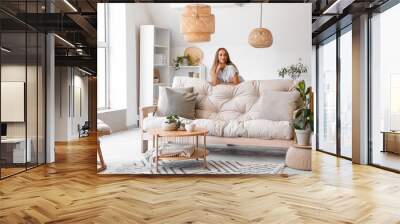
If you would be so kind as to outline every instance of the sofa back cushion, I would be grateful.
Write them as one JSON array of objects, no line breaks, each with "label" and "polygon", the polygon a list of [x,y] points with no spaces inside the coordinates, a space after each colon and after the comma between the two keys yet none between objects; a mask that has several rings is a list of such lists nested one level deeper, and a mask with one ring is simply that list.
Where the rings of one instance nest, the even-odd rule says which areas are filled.
[{"label": "sofa back cushion", "polygon": [[193,91],[198,94],[196,98],[196,118],[226,120],[236,120],[243,121],[263,118],[263,107],[253,108],[264,92],[268,90],[273,91],[283,91],[287,92],[292,90],[294,86],[293,80],[255,80],[242,82],[238,85],[220,85],[212,86],[207,82],[198,78],[180,77],[175,77],[172,86],[175,88],[194,87]]},{"label": "sofa back cushion", "polygon": [[300,97],[299,93],[296,91],[283,91],[265,90],[262,94],[257,102],[252,107],[250,112],[255,117],[259,119],[264,119],[274,121],[291,121],[294,115],[294,111],[298,108],[298,105]]},{"label": "sofa back cushion", "polygon": [[172,88],[159,86],[159,95],[157,109],[156,114],[159,116],[177,115],[189,119],[194,119],[195,115],[196,93],[193,93],[193,87],[181,88]]}]

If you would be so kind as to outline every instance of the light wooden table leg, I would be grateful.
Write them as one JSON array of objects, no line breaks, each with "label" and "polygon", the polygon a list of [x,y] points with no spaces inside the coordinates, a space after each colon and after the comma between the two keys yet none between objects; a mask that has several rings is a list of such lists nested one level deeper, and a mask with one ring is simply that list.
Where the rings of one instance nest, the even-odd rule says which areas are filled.
[{"label": "light wooden table leg", "polygon": [[158,152],[159,144],[158,135],[155,136],[156,142],[156,171],[158,174],[158,163],[159,157]]},{"label": "light wooden table leg", "polygon": [[[196,146],[195,150],[198,150],[199,146],[198,148],[198,136],[197,135],[195,136],[196,142]],[[198,158],[195,159],[198,160]]]},{"label": "light wooden table leg", "polygon": [[[98,172],[104,171],[107,167],[104,161],[104,159],[102,154],[101,145],[100,147],[100,142],[101,141],[97,140],[97,154],[100,160],[100,165],[97,169],[97,173]],[[97,161],[97,158],[96,159]]]},{"label": "light wooden table leg", "polygon": [[204,134],[204,168],[208,167],[207,166],[206,155],[207,155],[206,151],[207,153],[206,140],[206,134]]}]

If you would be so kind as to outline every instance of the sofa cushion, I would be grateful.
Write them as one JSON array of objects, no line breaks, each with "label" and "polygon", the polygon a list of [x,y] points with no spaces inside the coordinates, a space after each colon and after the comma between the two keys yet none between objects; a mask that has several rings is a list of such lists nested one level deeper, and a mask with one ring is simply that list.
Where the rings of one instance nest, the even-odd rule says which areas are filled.
[{"label": "sofa cushion", "polygon": [[[242,137],[251,138],[272,139],[276,139],[289,140],[293,138],[293,131],[289,121],[280,121],[258,120],[241,121],[235,120],[225,121],[221,120],[203,119],[199,119],[193,120],[183,119],[184,123],[189,122],[196,124],[196,127],[206,128],[209,132],[208,134],[211,136],[226,137]],[[146,131],[152,128],[161,128],[162,123],[165,121],[165,117],[154,117],[146,117],[143,121],[143,130]]]},{"label": "sofa cushion", "polygon": [[253,108],[255,103],[259,101],[261,95],[267,90],[274,91],[290,91],[293,87],[295,83],[291,80],[270,80],[246,81],[236,85],[220,85],[212,86],[206,81],[194,78],[184,77],[175,77],[173,83],[173,87],[193,87],[195,93],[198,93],[196,100],[196,113],[194,117],[204,119],[212,119],[229,121],[232,120],[244,121],[256,119],[265,119],[262,113],[264,108]]},{"label": "sofa cushion", "polygon": [[173,88],[159,86],[159,93],[158,104],[156,114],[160,116],[177,115],[186,118],[191,119],[195,118],[195,102],[197,94],[193,93],[193,87],[185,88]]},{"label": "sofa cushion", "polygon": [[150,116],[149,116],[143,119],[143,127],[142,127],[144,131],[148,131],[150,129],[160,128],[162,127],[162,123],[165,122],[166,118],[167,117]]},{"label": "sofa cushion", "polygon": [[244,127],[247,131],[247,137],[250,138],[273,139],[289,140],[293,138],[293,129],[290,122],[288,121],[274,121],[258,119],[259,120],[255,120],[245,121],[244,123]]},{"label": "sofa cushion", "polygon": [[284,91],[277,91],[265,90],[259,99],[254,105],[250,113],[256,118],[274,121],[290,121],[293,119],[294,111],[297,109],[300,95],[297,91],[292,91],[288,92]]}]

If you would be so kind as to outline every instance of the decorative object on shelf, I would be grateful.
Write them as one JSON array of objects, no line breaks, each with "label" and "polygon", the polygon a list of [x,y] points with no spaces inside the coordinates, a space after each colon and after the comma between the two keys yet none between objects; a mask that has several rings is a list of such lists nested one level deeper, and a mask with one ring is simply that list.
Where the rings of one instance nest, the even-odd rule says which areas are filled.
[{"label": "decorative object on shelf", "polygon": [[253,29],[250,33],[249,38],[248,36],[248,41],[250,45],[256,48],[266,48],[271,46],[273,42],[273,37],[271,31],[265,28],[262,28],[262,9],[263,3],[260,3],[260,27],[258,28]]},{"label": "decorative object on shelf", "polygon": [[186,55],[187,56],[183,55],[185,56],[177,56],[176,59],[173,60],[174,66],[175,66],[175,70],[179,70],[181,65],[182,66],[192,65],[191,59],[190,56]]},{"label": "decorative object on shelf", "polygon": [[166,131],[174,131],[178,129],[181,125],[181,122],[178,116],[176,115],[170,115],[166,117],[166,121],[162,124],[162,129]]},{"label": "decorative object on shelf", "polygon": [[194,77],[194,72],[188,72],[188,76],[192,78]]},{"label": "decorative object on shelf", "polygon": [[201,49],[196,47],[189,47],[184,50],[184,54],[185,56],[189,56],[191,60],[192,64],[193,65],[197,66],[197,65],[201,64],[201,62],[203,58],[203,53]]},{"label": "decorative object on shelf", "polygon": [[300,58],[300,62],[296,64],[294,64],[284,67],[279,70],[278,71],[279,76],[283,78],[284,78],[287,76],[288,76],[293,80],[298,80],[302,73],[303,74],[308,72],[308,70],[307,66],[301,63],[301,59]]},{"label": "decorative object on shelf", "polygon": [[167,65],[167,56],[164,54],[155,54],[154,57],[154,63],[157,65]]},{"label": "decorative object on shelf", "polygon": [[154,72],[154,76],[153,74],[154,81],[153,79],[154,83],[159,83],[160,81],[160,73],[159,69],[156,69],[155,67]]},{"label": "decorative object on shelf", "polygon": [[193,76],[195,78],[200,78],[200,73],[194,73]]},{"label": "decorative object on shelf", "polygon": [[313,113],[311,107],[311,87],[306,88],[306,85],[304,81],[300,81],[296,86],[296,89],[300,94],[301,103],[299,108],[295,114],[295,118],[293,122],[293,126],[295,130],[297,142],[298,145],[306,146],[310,145],[310,135],[313,130]]},{"label": "decorative object on shelf", "polygon": [[190,4],[185,7],[184,12],[181,16],[180,30],[184,35],[184,39],[188,42],[205,42],[210,41],[212,35],[215,31],[215,18],[213,14],[211,14],[211,7],[207,5],[203,4]]}]

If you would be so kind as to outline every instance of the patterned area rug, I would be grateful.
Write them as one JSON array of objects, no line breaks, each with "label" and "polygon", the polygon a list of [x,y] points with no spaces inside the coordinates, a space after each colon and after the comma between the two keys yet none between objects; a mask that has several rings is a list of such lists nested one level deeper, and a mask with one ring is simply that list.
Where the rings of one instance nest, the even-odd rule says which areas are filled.
[{"label": "patterned area rug", "polygon": [[159,161],[159,172],[156,171],[155,164],[153,167],[144,160],[135,162],[122,164],[107,164],[107,169],[98,174],[169,174],[167,175],[174,174],[229,174],[280,174],[284,167],[284,163],[277,164],[271,163],[241,162],[235,161],[207,160],[207,168],[203,168],[203,161],[190,160],[178,161]]}]

